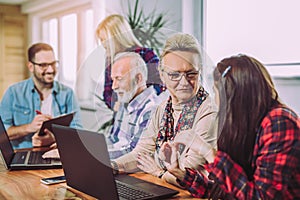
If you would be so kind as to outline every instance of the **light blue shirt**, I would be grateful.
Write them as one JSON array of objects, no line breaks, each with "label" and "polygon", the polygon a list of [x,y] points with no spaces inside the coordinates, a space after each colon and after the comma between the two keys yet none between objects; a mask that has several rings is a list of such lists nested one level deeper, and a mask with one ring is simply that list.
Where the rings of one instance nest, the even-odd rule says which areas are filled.
[{"label": "light blue shirt", "polygon": [[[16,83],[8,88],[3,97],[0,106],[0,114],[6,130],[12,126],[17,126],[31,123],[36,115],[35,111],[41,109],[41,102],[40,97],[36,89],[35,90],[33,79],[29,77],[29,79]],[[72,89],[54,80],[52,95],[52,109],[53,117],[72,112],[76,112],[70,126],[76,128],[82,128],[80,116],[80,108],[76,98]],[[14,149],[25,148],[32,148],[32,137],[34,133],[30,133],[24,137],[13,140],[11,140]]]}]

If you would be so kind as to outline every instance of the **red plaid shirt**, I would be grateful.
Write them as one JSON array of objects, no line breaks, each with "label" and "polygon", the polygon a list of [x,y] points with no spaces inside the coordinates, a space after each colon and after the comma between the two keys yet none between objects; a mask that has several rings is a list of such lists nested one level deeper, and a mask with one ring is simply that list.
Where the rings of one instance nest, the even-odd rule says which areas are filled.
[{"label": "red plaid shirt", "polygon": [[[224,152],[218,151],[215,159],[213,163],[206,165],[206,168],[219,184],[222,190],[231,195],[237,199],[300,199],[300,119],[290,109],[279,107],[270,111],[267,116],[263,119],[257,136],[253,154],[252,166],[254,170],[253,180],[249,181],[246,174],[240,165],[236,163]],[[198,197],[208,197],[211,182],[204,176],[197,171],[188,168],[184,181],[177,180],[179,184],[188,189],[193,196]]]}]

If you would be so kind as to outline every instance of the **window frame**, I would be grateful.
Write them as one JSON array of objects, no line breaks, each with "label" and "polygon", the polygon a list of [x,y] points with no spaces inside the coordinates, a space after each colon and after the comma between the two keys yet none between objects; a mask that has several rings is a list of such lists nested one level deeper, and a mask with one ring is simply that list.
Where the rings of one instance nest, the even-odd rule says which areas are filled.
[{"label": "window frame", "polygon": [[[264,64],[269,71],[272,77],[275,78],[287,78],[300,77],[300,60],[298,61],[293,60],[291,61],[286,61],[282,62],[278,61],[273,61],[275,62],[270,61],[264,62]],[[201,39],[203,47],[205,50],[206,52],[207,48],[207,42],[206,38],[207,32],[207,28],[206,24],[208,23],[207,20],[208,5],[207,4],[208,0],[203,0],[202,3],[201,13],[203,13],[200,19],[201,24],[199,25],[201,28]],[[276,72],[276,67],[281,67],[283,66],[287,66],[292,67],[290,66],[298,67],[298,69],[296,73],[294,74],[288,75],[290,74],[285,74],[281,73],[280,69],[278,68],[278,72]],[[214,60],[214,62],[218,62],[218,60]],[[256,56],[261,56],[259,55],[253,55]]]},{"label": "window frame", "polygon": [[[29,3],[22,7],[23,13],[28,13],[29,17],[29,30],[33,30],[29,34],[29,44],[42,41],[47,42],[48,38],[43,38],[43,24],[47,21],[53,19],[57,19],[58,28],[57,29],[57,47],[53,46],[55,51],[55,55],[61,63],[63,63],[62,48],[61,34],[61,30],[62,22],[61,24],[62,17],[71,14],[76,14],[77,18],[77,41],[76,70],[76,74],[84,60],[90,51],[91,50],[86,48],[86,44],[87,38],[92,36],[87,36],[87,33],[85,33],[85,14],[89,9],[95,14],[95,10],[93,7],[93,1],[91,0],[86,1],[82,0],[75,3],[75,5],[73,1],[57,2],[52,1],[54,3],[49,5],[41,4],[31,5]],[[76,79],[71,81],[67,81],[62,73],[62,69],[60,66],[59,73],[55,79],[69,86],[73,89],[75,89]],[[93,45],[95,48],[96,44],[96,40],[94,40]],[[93,21],[93,29],[95,24]],[[96,17],[93,17],[94,22]]]}]

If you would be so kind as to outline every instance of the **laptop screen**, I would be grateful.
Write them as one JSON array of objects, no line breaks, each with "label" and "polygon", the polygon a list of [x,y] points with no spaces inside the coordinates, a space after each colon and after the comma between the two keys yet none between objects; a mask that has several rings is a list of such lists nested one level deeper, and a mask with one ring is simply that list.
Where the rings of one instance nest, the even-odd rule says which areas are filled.
[{"label": "laptop screen", "polygon": [[100,199],[118,199],[113,175],[111,167],[105,140],[104,135],[83,130],[78,130],[54,124],[52,127],[56,140],[66,180],[68,185]]},{"label": "laptop screen", "polygon": [[[125,175],[114,177],[110,162],[105,136],[96,132],[92,132],[87,130],[82,130],[56,125],[52,125],[58,148],[64,171],[66,177],[67,185],[86,193],[99,199],[108,199],[112,200],[123,199],[129,191],[135,190],[135,192],[129,194],[131,200],[134,196],[138,195],[138,199],[163,199],[174,195],[178,193],[178,191],[141,180],[124,174]],[[117,187],[116,183],[126,185],[125,193],[120,192],[121,187]],[[150,195],[146,198],[141,198],[141,193],[146,193]]]},{"label": "laptop screen", "polygon": [[14,155],[14,151],[11,144],[7,134],[3,123],[1,117],[0,118],[0,148],[2,156],[7,167],[9,167],[9,165],[11,162]]}]

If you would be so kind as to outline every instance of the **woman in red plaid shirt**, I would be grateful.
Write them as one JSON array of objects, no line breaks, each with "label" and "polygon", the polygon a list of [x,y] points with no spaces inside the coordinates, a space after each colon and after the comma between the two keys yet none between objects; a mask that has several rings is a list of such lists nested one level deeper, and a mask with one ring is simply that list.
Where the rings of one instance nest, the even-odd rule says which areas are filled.
[{"label": "woman in red plaid shirt", "polygon": [[177,177],[177,182],[183,187],[189,190],[193,196],[201,198],[224,199],[300,199],[300,119],[294,112],[280,101],[271,78],[265,67],[260,62],[253,58],[245,55],[240,55],[226,58],[219,62],[214,72],[216,99],[219,106],[218,129],[219,134],[217,151],[199,137],[193,141],[203,145],[198,145],[194,151],[202,152],[206,152],[204,156],[208,162],[205,167],[209,173],[209,179],[198,171],[186,168],[186,171],[182,171],[178,166],[176,144],[165,146],[166,152],[171,150],[173,159],[167,166],[168,171]]}]

